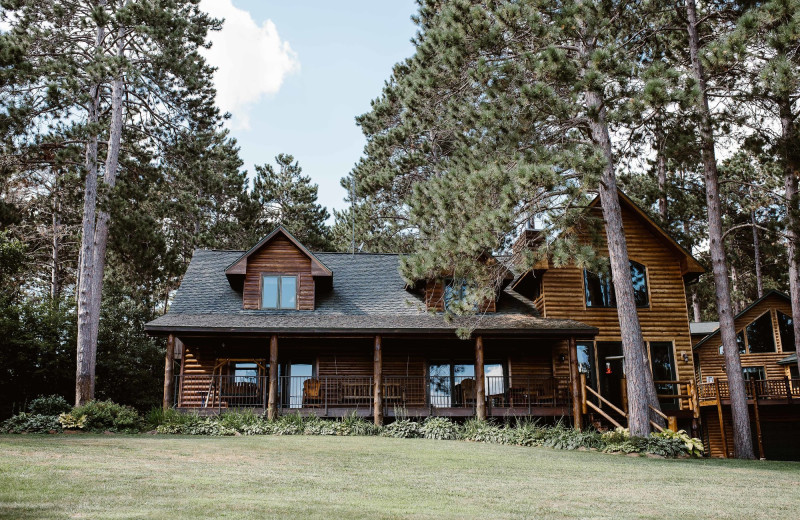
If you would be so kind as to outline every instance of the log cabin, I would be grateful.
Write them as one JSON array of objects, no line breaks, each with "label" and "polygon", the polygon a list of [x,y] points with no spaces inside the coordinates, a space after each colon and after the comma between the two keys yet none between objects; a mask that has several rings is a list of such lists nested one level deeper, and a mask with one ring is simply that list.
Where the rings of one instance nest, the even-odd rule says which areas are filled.
[{"label": "log cabin", "polygon": [[[610,280],[579,268],[542,265],[525,273],[509,274],[492,299],[481,306],[476,316],[458,316],[446,321],[440,311],[463,296],[464,284],[438,278],[408,285],[399,274],[399,254],[311,252],[281,226],[246,251],[196,250],[168,312],[145,326],[151,335],[168,337],[163,405],[210,414],[231,407],[253,407],[273,417],[286,412],[334,417],[352,413],[373,417],[376,423],[400,413],[410,416],[544,417],[569,418],[578,429],[588,420],[604,417],[614,425],[623,423],[626,408],[624,368],[619,327]],[[628,198],[620,193],[642,328],[665,411],[673,416],[691,417],[693,366],[684,286],[704,271],[700,264]],[[458,329],[471,329],[471,340],[459,339]],[[600,214],[599,201],[594,201],[588,210]]]},{"label": "log cabin", "polygon": [[[754,450],[762,458],[781,460],[800,460],[800,447],[796,439],[796,433],[800,428],[800,381],[796,356],[790,298],[785,294],[773,290],[756,300],[735,317],[739,353],[747,391]],[[694,345],[699,407],[704,431],[703,438],[707,453],[714,457],[728,457],[733,455],[733,438],[727,377],[719,328]]]}]

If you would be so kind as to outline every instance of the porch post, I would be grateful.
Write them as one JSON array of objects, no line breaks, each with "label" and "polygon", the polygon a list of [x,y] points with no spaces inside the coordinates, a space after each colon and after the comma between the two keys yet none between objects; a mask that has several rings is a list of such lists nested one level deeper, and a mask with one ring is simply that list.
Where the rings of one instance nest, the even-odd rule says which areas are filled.
[{"label": "porch post", "polygon": [[269,390],[267,415],[269,420],[275,420],[277,416],[278,382],[278,336],[273,334],[270,338],[269,359]]},{"label": "porch post", "polygon": [[475,343],[475,367],[476,389],[476,417],[480,420],[486,420],[485,378],[484,373],[484,356],[482,336],[477,336]]},{"label": "porch post", "polygon": [[174,365],[175,343],[175,336],[171,333],[167,339],[165,362],[164,391],[163,398],[163,409],[166,410],[172,406],[172,402],[174,395]]},{"label": "porch post", "polygon": [[573,423],[576,430],[581,430],[583,425],[582,404],[581,400],[580,379],[580,373],[578,364],[577,345],[575,336],[569,338],[569,362],[572,404]]},{"label": "porch post", "polygon": [[374,384],[373,395],[374,423],[379,426],[383,424],[383,411],[382,358],[382,340],[380,335],[376,335],[374,339],[374,363],[373,386]]}]

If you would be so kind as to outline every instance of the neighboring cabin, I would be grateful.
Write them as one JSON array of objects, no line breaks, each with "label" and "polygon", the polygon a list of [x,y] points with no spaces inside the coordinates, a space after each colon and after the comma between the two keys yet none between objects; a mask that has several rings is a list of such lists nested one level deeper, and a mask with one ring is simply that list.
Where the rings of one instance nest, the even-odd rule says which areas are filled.
[{"label": "neighboring cabin", "polygon": [[[735,324],[742,369],[747,383],[755,452],[771,459],[800,459],[800,447],[795,436],[800,429],[800,380],[794,347],[794,336],[791,314],[791,304],[788,296],[777,291],[770,291],[736,316]],[[733,447],[732,430],[725,364],[719,328],[694,345],[694,353],[698,383],[698,394],[706,447],[711,456],[731,456]],[[720,429],[720,416],[723,417],[723,430]]]},{"label": "neighboring cabin", "polygon": [[[165,371],[165,405],[210,412],[230,407],[249,406],[275,414],[285,412],[339,416],[353,411],[380,420],[401,410],[409,415],[571,417],[579,426],[585,414],[598,407],[603,413],[590,413],[591,420],[610,413],[611,405],[626,408],[624,362],[612,283],[605,277],[574,267],[543,266],[515,277],[509,274],[493,298],[481,305],[479,316],[445,320],[439,311],[463,295],[464,285],[441,279],[421,280],[407,287],[399,273],[399,255],[387,254],[312,253],[281,227],[247,251],[196,251],[168,313],[146,325],[150,334],[168,336],[168,358]],[[664,410],[687,421],[695,418],[689,393],[694,371],[684,287],[704,271],[698,262],[621,193],[623,216],[640,318]],[[472,340],[459,340],[455,331],[463,326],[472,330]],[[590,395],[587,400],[580,381],[584,380]],[[596,200],[589,210],[601,214]]]}]

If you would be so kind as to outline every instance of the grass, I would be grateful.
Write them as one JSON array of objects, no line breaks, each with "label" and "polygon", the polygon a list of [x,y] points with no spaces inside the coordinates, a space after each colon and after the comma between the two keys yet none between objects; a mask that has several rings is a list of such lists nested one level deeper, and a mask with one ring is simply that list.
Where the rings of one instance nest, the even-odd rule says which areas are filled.
[{"label": "grass", "polygon": [[204,437],[80,435],[41,436],[0,436],[0,518],[28,519],[73,518],[432,518],[441,519],[470,518],[794,518],[800,508],[800,463],[716,460],[671,460],[448,441],[362,437]]}]

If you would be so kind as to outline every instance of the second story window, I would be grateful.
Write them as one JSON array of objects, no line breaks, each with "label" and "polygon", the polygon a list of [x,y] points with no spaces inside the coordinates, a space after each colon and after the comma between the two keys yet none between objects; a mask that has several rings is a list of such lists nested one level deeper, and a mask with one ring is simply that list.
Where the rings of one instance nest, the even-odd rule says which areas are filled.
[{"label": "second story window", "polygon": [[289,276],[263,275],[262,279],[261,302],[261,309],[297,309],[297,276]]},{"label": "second story window", "polygon": [[463,310],[463,305],[470,305],[473,311],[478,311],[478,303],[468,301],[468,296],[474,298],[474,294],[469,295],[470,287],[467,281],[463,280],[455,280],[450,279],[445,280],[444,293],[444,303],[445,309],[453,311],[458,309]]},{"label": "second story window", "polygon": [[[612,308],[617,306],[613,282],[610,274],[599,274],[584,269],[585,297],[586,307],[605,307]],[[637,262],[630,260],[631,277],[634,291],[634,296],[637,307],[647,307],[649,304],[649,299],[647,287],[647,279],[645,266]]]}]

